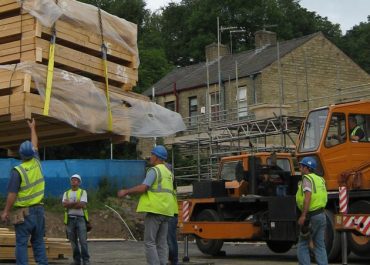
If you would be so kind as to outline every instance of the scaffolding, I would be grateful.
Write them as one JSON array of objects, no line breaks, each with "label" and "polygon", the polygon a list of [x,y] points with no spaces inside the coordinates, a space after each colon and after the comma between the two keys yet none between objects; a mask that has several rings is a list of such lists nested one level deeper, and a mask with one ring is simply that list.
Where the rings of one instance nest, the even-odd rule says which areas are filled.
[{"label": "scaffolding", "polygon": [[[293,152],[295,148],[295,138],[299,133],[302,122],[304,118],[295,116],[274,116],[276,117],[256,120],[251,117],[247,117],[242,120],[236,121],[228,121],[221,117],[218,123],[214,123],[214,127],[202,126],[198,126],[192,130],[190,129],[185,134],[172,144],[173,148],[183,156],[196,164],[183,167],[174,167],[176,178],[189,181],[193,180],[210,179],[214,179],[217,172],[218,164],[221,157],[240,154],[243,152],[260,152],[265,151],[274,152]],[[279,136],[278,138],[269,142],[268,138],[272,136]]]},{"label": "scaffolding", "polygon": [[309,110],[329,104],[370,98],[370,84],[366,84],[343,88],[340,93],[334,95],[307,99],[308,100],[293,102],[284,102],[291,106],[290,115],[278,115],[273,113],[271,118],[256,119],[255,115],[246,109],[244,114],[239,109],[224,110],[219,112],[207,113],[189,118],[184,119],[188,131],[179,134],[170,145],[183,157],[193,163],[184,167],[176,167],[176,161],[174,161],[175,178],[190,181],[215,178],[218,170],[218,163],[221,157],[239,154],[243,152],[260,152],[264,151],[273,152],[294,152],[295,148],[295,142],[298,136],[302,122]]}]

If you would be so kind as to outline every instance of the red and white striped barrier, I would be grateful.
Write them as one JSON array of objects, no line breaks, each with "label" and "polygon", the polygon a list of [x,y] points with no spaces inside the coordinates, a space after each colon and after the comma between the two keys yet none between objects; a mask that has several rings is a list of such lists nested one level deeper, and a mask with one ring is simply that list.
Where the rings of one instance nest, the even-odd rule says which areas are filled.
[{"label": "red and white striped barrier", "polygon": [[348,200],[347,187],[343,186],[340,186],[339,189],[339,209],[340,213],[345,214],[348,212]]},{"label": "red and white striped barrier", "polygon": [[370,216],[345,216],[343,220],[343,226],[347,228],[350,228],[355,229],[361,233],[362,234],[368,236],[370,236]]},{"label": "red and white striped barrier", "polygon": [[183,201],[182,204],[182,221],[184,222],[188,222],[190,217],[190,205],[189,201]]},{"label": "red and white striped barrier", "polygon": [[355,214],[347,214],[348,212],[348,197],[347,188],[344,186],[340,186],[339,189],[339,210],[342,215],[343,213],[342,220],[342,227],[350,229],[354,229],[361,233],[362,234],[368,236],[370,236],[370,216],[366,215],[367,216],[362,216],[358,214],[354,215]]}]

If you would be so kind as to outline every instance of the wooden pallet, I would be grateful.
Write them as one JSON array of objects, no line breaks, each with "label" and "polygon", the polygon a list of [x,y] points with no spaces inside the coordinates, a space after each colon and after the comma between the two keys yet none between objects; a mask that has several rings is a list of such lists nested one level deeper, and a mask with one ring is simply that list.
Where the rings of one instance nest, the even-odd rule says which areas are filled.
[{"label": "wooden pallet", "polygon": [[[61,259],[69,257],[72,257],[72,252],[70,244],[66,239],[59,239],[45,238],[46,253],[49,260]],[[15,260],[15,232],[5,228],[0,228],[0,262],[11,260]],[[34,260],[32,249],[30,243],[28,246],[28,253],[30,261],[30,264],[36,264]]]},{"label": "wooden pallet", "polygon": [[[38,20],[29,14],[25,13],[21,14],[21,10],[19,4],[14,0],[1,1],[0,12],[0,64],[9,64],[27,61],[38,62],[46,65],[49,58],[49,41],[51,37],[51,29],[43,26]],[[55,64],[58,68],[89,77],[95,81],[104,82],[104,77],[103,64],[101,58],[101,36],[85,29],[64,21],[58,20],[56,23],[56,33]],[[136,84],[138,79],[138,75],[136,54],[133,54],[124,47],[115,41],[105,37],[105,42],[108,47],[108,76],[110,84],[130,91]]]}]

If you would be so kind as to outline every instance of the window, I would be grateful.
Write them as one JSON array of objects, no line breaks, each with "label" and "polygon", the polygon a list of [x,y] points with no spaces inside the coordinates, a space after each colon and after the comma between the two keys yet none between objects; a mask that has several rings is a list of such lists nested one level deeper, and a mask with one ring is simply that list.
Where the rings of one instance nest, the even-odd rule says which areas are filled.
[{"label": "window", "polygon": [[310,112],[304,124],[304,130],[303,137],[300,143],[299,152],[305,152],[316,151],[318,148],[323,135],[323,132],[328,115],[328,109],[326,108],[324,109],[317,110]]},{"label": "window", "polygon": [[198,109],[198,105],[197,98],[196,96],[194,97],[189,97],[189,119],[190,125],[196,125],[197,121]]},{"label": "window", "polygon": [[[276,166],[280,168],[280,169],[284,171],[289,172],[291,173],[292,171],[290,166],[290,162],[289,159],[283,159],[281,158],[276,160]],[[267,159],[267,164],[269,165],[273,165],[272,159],[270,158]]]},{"label": "window", "polygon": [[328,131],[326,136],[325,147],[332,147],[340,144],[346,141],[357,142],[370,142],[369,136],[370,132],[370,115],[356,114],[348,114],[347,127],[346,124],[346,118],[344,113],[333,113],[330,122]]},{"label": "window", "polygon": [[238,90],[237,100],[238,102],[238,111],[237,109],[238,117],[240,118],[245,117],[248,115],[247,110],[247,87],[240,87]]},{"label": "window", "polygon": [[214,121],[218,121],[220,118],[220,93],[217,91],[218,92],[210,93],[210,106],[211,120]]},{"label": "window", "polygon": [[335,146],[344,142],[345,142],[346,138],[346,133],[345,114],[343,113],[333,113],[330,122],[327,134],[325,139],[325,145],[326,147],[330,147]]},{"label": "window", "polygon": [[175,111],[175,101],[168,101],[170,102],[165,102],[165,108],[166,108],[172,111]]},{"label": "window", "polygon": [[231,162],[226,162],[222,165],[221,174],[221,176],[220,174],[222,180],[231,181],[236,179],[237,171],[240,166],[238,165],[242,165],[241,166],[242,171],[243,169],[242,161],[229,161]]},{"label": "window", "polygon": [[370,115],[362,114],[349,114],[348,120],[349,138],[351,141],[366,142],[370,142]]}]

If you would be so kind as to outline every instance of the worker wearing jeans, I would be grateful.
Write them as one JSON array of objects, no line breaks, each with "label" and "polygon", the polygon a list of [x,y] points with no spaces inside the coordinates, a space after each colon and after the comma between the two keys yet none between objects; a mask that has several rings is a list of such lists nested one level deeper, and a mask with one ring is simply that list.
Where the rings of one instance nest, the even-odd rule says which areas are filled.
[{"label": "worker wearing jeans", "polygon": [[324,210],[327,202],[327,193],[324,179],[313,172],[317,168],[316,160],[312,157],[305,157],[299,162],[302,175],[302,180],[298,185],[296,197],[297,206],[301,212],[298,222],[301,231],[297,248],[297,252],[298,260],[300,265],[310,265],[309,243],[311,239],[314,245],[313,252],[314,252],[316,261],[318,265],[327,265],[328,262],[324,239],[326,226],[326,218]]},{"label": "worker wearing jeans", "polygon": [[[88,250],[86,224],[83,216],[69,216],[68,218],[68,222],[67,229],[68,239],[70,240],[73,252],[73,257],[74,261],[73,265],[79,265],[80,263],[81,257],[84,261],[84,265],[90,264],[89,263],[89,255]],[[79,243],[81,247],[81,251],[80,251],[78,243]]]},{"label": "worker wearing jeans", "polygon": [[309,242],[311,238],[313,241],[314,247],[313,251],[314,251],[316,261],[318,265],[323,265],[328,264],[327,256],[324,238],[325,236],[326,221],[326,217],[324,212],[310,217],[311,228],[310,237],[306,239],[300,238],[297,247],[297,253],[299,264],[304,265],[308,265],[312,263],[310,263]]},{"label": "worker wearing jeans", "polygon": [[8,194],[6,204],[3,212],[1,215],[1,221],[8,221],[10,209],[14,206],[14,218],[13,223],[15,228],[16,238],[16,243],[15,252],[17,265],[28,265],[28,244],[29,238],[31,243],[35,260],[38,265],[48,265],[44,241],[45,229],[45,223],[43,203],[45,183],[40,164],[38,152],[38,139],[36,131],[36,124],[34,119],[31,121],[27,121],[29,127],[31,131],[31,141],[26,141],[21,144],[19,151],[22,163],[14,168],[10,177],[8,185]]},{"label": "worker wearing jeans", "polygon": [[70,241],[73,252],[73,265],[80,265],[82,260],[82,265],[88,265],[91,263],[89,261],[90,257],[88,251],[87,236],[87,232],[86,221],[88,221],[88,213],[86,208],[87,200],[87,192],[79,187],[82,181],[80,176],[77,174],[75,174],[70,177],[71,189],[67,191],[63,194],[63,198],[62,203],[65,208],[64,222],[66,226],[67,234],[68,238]]},{"label": "worker wearing jeans", "polygon": [[124,197],[130,194],[140,193],[141,194],[137,210],[137,212],[145,212],[146,214],[144,222],[145,227],[144,232],[144,239],[146,259],[148,265],[166,265],[168,260],[167,249],[167,244],[168,222],[169,218],[174,216],[177,207],[173,186],[173,175],[163,162],[167,159],[167,151],[162,145],[154,147],[151,153],[150,162],[153,167],[148,170],[146,177],[142,184],[136,186],[129,189],[123,189],[117,192],[118,197]]}]

